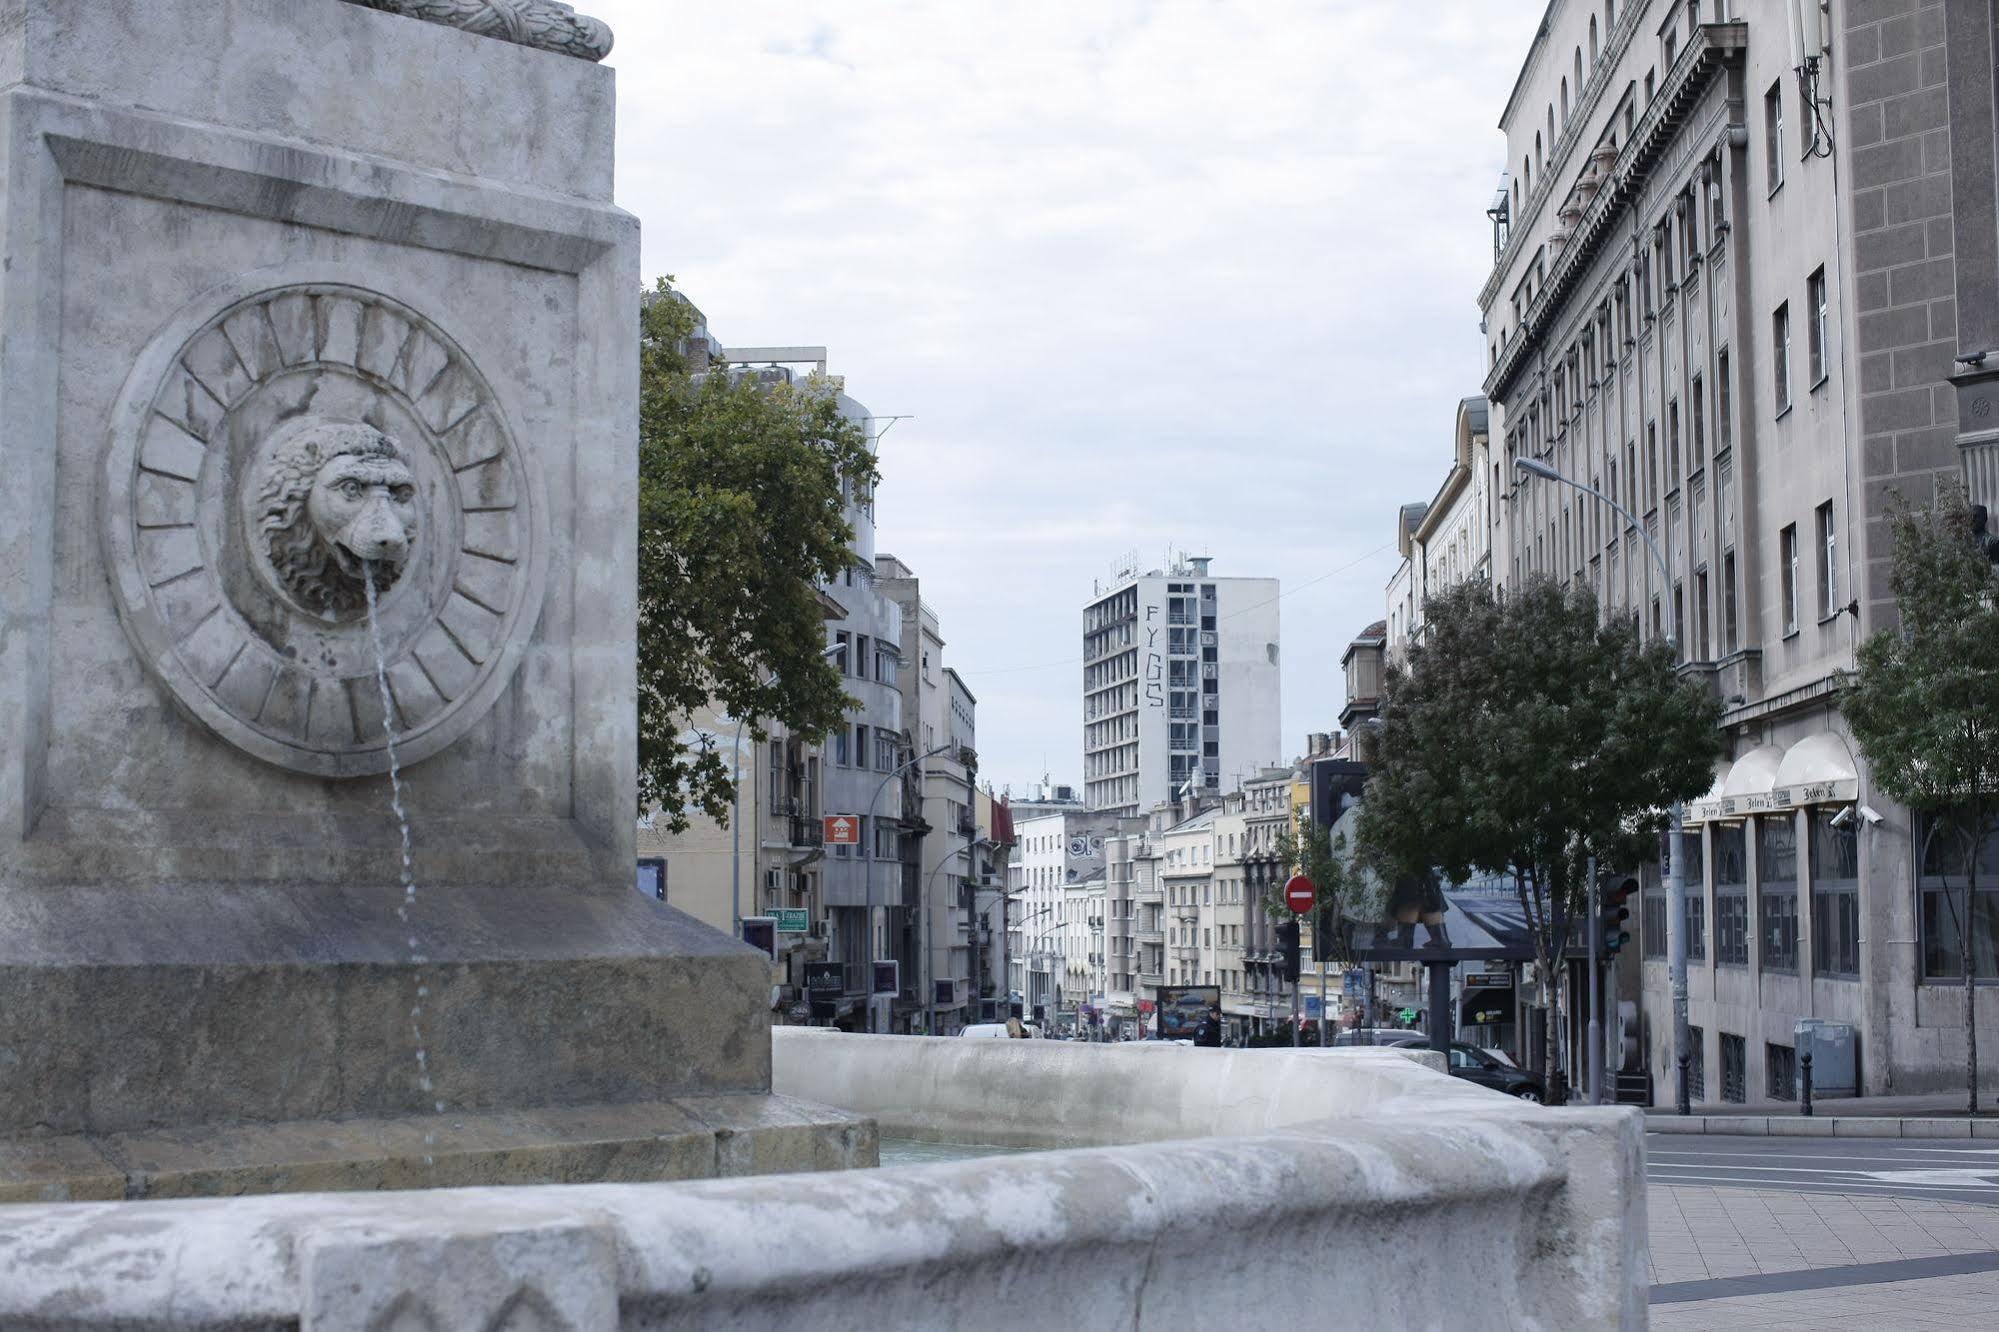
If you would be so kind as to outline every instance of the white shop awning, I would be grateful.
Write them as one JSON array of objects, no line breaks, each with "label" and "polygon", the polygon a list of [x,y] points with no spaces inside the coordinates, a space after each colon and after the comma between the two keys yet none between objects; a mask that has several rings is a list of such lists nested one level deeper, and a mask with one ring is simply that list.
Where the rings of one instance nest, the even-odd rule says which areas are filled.
[{"label": "white shop awning", "polygon": [[1851,801],[1858,797],[1857,766],[1843,737],[1823,731],[1806,737],[1786,749],[1773,745],[1760,746],[1738,757],[1708,796],[1687,807],[1688,821],[1728,819],[1825,803]]}]

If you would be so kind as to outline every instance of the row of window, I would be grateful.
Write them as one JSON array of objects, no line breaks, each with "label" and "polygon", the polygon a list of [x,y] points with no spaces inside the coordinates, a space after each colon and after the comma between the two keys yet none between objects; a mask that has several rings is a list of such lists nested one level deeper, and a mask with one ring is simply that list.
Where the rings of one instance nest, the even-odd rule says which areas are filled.
[{"label": "row of window", "polygon": [[[1812,936],[1811,971],[1817,977],[1857,979],[1860,973],[1860,908],[1854,828],[1832,826],[1832,811],[1821,808],[1810,812],[1806,870],[1801,882],[1795,820],[1789,815],[1759,816],[1755,821],[1753,894],[1747,829],[1742,825],[1711,825],[1706,832],[1712,859],[1715,964],[1748,967],[1753,945],[1759,967],[1770,972],[1797,973],[1800,961],[1800,910],[1808,910]],[[1999,979],[1999,834],[1992,836],[1979,851],[1979,887],[1966,902],[1968,878],[1961,848],[1948,836],[1928,837],[1919,885],[1919,930],[1924,980],[1952,981],[1962,977],[1965,938],[1970,938],[1971,970],[1978,979]],[[1689,961],[1706,961],[1708,948],[1705,924],[1710,877],[1702,858],[1700,833],[1688,833],[1687,943]],[[1666,903],[1662,886],[1647,891],[1642,907],[1640,941],[1647,958],[1666,956]]]}]

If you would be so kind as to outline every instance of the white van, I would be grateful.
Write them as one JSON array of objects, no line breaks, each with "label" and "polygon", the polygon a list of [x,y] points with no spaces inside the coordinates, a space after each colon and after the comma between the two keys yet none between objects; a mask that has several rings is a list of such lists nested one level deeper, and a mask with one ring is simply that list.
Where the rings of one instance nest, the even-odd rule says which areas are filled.
[{"label": "white van", "polygon": [[[980,1023],[966,1026],[960,1033],[961,1037],[974,1038],[1008,1038],[1008,1032],[1006,1023]],[[1038,1038],[1042,1035],[1036,1024],[1026,1023],[1024,1025],[1028,1038]]]}]

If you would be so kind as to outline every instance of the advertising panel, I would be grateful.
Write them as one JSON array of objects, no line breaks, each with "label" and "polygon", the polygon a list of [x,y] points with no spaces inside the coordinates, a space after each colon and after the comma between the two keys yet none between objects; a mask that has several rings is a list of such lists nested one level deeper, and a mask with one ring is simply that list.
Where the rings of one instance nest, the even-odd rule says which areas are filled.
[{"label": "advertising panel", "polygon": [[1165,1040],[1193,1039],[1209,1010],[1220,1005],[1221,992],[1219,986],[1171,986],[1155,988],[1158,1037]]},{"label": "advertising panel", "polygon": [[[1362,964],[1401,962],[1477,962],[1533,960],[1534,940],[1516,887],[1510,875],[1476,875],[1454,884],[1433,873],[1394,883],[1386,894],[1385,920],[1349,922],[1352,961]],[[1344,760],[1320,760],[1312,766],[1312,818],[1328,826],[1336,844],[1355,846],[1361,799],[1367,776],[1366,765]]]}]

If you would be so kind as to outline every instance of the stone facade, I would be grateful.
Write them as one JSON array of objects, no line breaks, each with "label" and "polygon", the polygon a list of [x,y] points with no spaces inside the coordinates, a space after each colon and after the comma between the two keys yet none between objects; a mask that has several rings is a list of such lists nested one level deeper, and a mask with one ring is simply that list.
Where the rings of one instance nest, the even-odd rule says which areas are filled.
[{"label": "stone facade", "polygon": [[[8,269],[0,287],[0,371],[14,475],[0,508],[0,1012],[0,1187],[56,1197],[111,1181],[124,1195],[407,1182],[410,1142],[470,1180],[575,1177],[624,1133],[694,1139],[758,1133],[768,1091],[767,972],[751,951],[633,893],[637,224],[612,201],[613,75],[597,65],[328,0],[159,0],[140,28],[120,0],[17,0],[0,30],[8,136],[0,148]],[[627,1167],[666,1169],[679,1155],[635,1146]]]},{"label": "stone facade", "polygon": [[[1875,790],[1837,712],[1837,690],[1863,636],[1892,622],[1885,515],[1895,493],[1923,500],[1984,438],[1960,435],[1952,374],[1959,348],[1957,242],[1979,228],[1952,223],[1954,143],[1946,76],[1956,68],[1990,124],[1989,78],[1973,48],[1957,63],[1940,2],[1868,0],[1832,5],[1830,25],[1808,4],[1801,49],[1792,50],[1790,3],[1762,0],[1713,5],[1557,2],[1549,8],[1503,120],[1512,168],[1494,272],[1481,294],[1491,355],[1495,576],[1501,584],[1537,574],[1586,583],[1610,612],[1678,640],[1685,673],[1710,685],[1723,703],[1726,753],[1709,798],[1689,804],[1690,1015],[1697,1100],[1788,1098],[1797,1020],[1810,1017],[1855,1026],[1865,1092],[1931,1090],[1961,1079],[1963,1034],[1931,952],[1938,925],[1924,913],[1910,817]],[[1656,1096],[1670,1098],[1665,894],[1648,868],[1639,918],[1640,964],[1624,968],[1623,995],[1641,1005]],[[1535,458],[1611,496],[1622,512],[1555,483],[1517,479],[1513,459]],[[1999,995],[1986,994],[1980,1021],[1999,1020]],[[1965,32],[1990,46],[1989,16]],[[1663,576],[1644,537],[1663,551]]]}]

